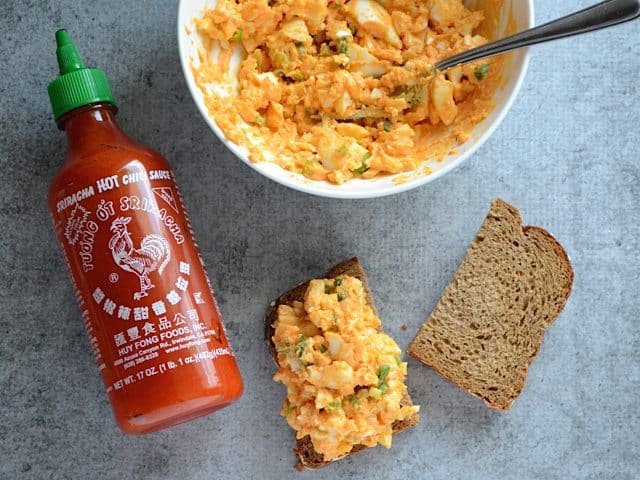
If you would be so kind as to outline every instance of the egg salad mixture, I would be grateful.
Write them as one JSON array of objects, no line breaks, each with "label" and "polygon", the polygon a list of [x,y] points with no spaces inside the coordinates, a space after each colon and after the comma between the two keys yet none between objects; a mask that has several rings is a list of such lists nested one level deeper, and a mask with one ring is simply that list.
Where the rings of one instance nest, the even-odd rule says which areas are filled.
[{"label": "egg salad mixture", "polygon": [[296,432],[296,438],[300,439],[309,436],[316,451],[324,456],[325,461],[333,460],[350,452],[354,445],[361,444],[370,447],[381,444],[388,448],[392,441],[392,423],[410,417],[419,410],[419,406],[401,406],[401,401],[406,393],[404,382],[408,365],[400,360],[400,349],[393,339],[380,330],[381,323],[372,308],[366,305],[362,283],[357,278],[346,276],[334,279],[311,280],[303,302],[294,302],[292,306],[279,305],[273,339],[277,351],[279,368],[273,379],[287,386],[287,397],[280,412]]},{"label": "egg salad mixture", "polygon": [[[500,79],[501,61],[494,59],[451,69],[443,74],[432,69],[436,61],[487,42],[481,34],[484,12],[467,10],[461,0],[218,0],[217,5],[195,21],[196,29],[207,46],[201,53],[197,68],[192,65],[195,80],[204,94],[209,113],[230,140],[248,149],[251,161],[272,161],[284,168],[315,180],[325,180],[340,184],[354,177],[371,178],[379,174],[416,170],[425,159],[443,158],[458,144],[469,139],[468,131],[493,109],[492,96]],[[243,55],[236,78],[231,80],[230,58],[233,50],[241,50]]]}]

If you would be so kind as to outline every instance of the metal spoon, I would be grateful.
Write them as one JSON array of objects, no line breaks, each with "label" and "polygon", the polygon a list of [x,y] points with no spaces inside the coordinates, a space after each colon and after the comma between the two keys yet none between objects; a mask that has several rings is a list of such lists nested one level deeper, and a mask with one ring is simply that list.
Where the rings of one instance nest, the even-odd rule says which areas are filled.
[{"label": "metal spoon", "polygon": [[638,18],[640,14],[640,0],[607,0],[600,3],[561,18],[496,41],[471,49],[438,62],[434,67],[438,70],[443,71],[452,67],[520,48],[557,39],[585,33],[619,24]]},{"label": "metal spoon", "polygon": [[[590,32],[640,18],[640,0],[607,0],[582,10],[547,23],[521,32],[513,35],[463,52],[436,63],[431,71],[423,73],[422,77],[434,77],[437,71],[443,71],[456,66],[524,47],[557,39]],[[369,108],[362,108],[350,117],[329,116],[339,121],[352,121],[364,118],[382,118],[386,115],[383,111]]]}]

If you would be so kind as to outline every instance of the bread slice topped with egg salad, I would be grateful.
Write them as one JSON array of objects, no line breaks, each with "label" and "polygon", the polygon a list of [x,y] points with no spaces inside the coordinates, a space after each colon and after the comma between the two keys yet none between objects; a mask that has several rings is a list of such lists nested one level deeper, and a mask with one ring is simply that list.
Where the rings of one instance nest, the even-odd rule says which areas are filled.
[{"label": "bread slice topped with egg salad", "polygon": [[325,278],[311,280],[282,295],[272,305],[266,317],[266,339],[269,350],[279,368],[273,379],[286,385],[287,395],[280,413],[296,432],[296,446],[294,450],[299,460],[296,469],[322,467],[335,460],[379,444],[390,448],[393,434],[416,425],[419,421],[418,406],[413,405],[404,383],[407,372],[407,364],[401,360],[401,350],[393,339],[382,331],[363,269],[358,259],[354,258],[338,265],[329,271]]}]

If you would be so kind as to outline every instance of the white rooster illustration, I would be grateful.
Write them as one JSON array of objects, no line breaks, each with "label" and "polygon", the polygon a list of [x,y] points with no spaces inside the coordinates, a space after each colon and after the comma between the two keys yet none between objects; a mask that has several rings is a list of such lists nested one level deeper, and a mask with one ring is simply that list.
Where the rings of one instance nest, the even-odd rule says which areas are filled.
[{"label": "white rooster illustration", "polygon": [[108,243],[115,263],[124,270],[136,274],[139,278],[141,290],[133,295],[134,300],[138,300],[148,295],[147,290],[154,288],[149,277],[150,272],[156,271],[161,275],[171,256],[169,244],[165,238],[155,234],[149,234],[143,238],[138,249],[134,248],[133,242],[127,228],[127,224],[131,222],[131,217],[118,217],[112,223],[110,229],[114,234]]}]

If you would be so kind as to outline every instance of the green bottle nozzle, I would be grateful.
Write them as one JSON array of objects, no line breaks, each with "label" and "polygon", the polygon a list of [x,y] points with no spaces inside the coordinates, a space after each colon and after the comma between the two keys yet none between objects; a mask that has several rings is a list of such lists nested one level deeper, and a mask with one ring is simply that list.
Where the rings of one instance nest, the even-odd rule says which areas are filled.
[{"label": "green bottle nozzle", "polygon": [[56,46],[56,54],[60,72],[60,76],[51,82],[48,89],[54,116],[57,120],[66,113],[76,108],[95,103],[107,103],[115,105],[115,101],[111,92],[107,78],[104,72],[98,69],[87,68],[77,48],[66,30],[62,29],[55,32]]},{"label": "green bottle nozzle", "polygon": [[66,30],[60,29],[55,34],[57,47],[56,54],[58,63],[60,70],[60,76],[70,72],[86,68],[86,67],[77,48],[73,43],[70,36]]}]

